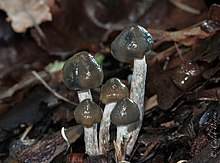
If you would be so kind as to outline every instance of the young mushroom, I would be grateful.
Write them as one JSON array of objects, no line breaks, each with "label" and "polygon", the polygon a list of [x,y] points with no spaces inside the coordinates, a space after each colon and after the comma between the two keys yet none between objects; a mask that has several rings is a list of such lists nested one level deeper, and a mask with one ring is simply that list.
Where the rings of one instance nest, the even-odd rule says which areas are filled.
[{"label": "young mushroom", "polygon": [[82,52],[77,53],[67,60],[64,65],[62,70],[63,72],[63,80],[67,87],[72,90],[77,90],[78,96],[80,102],[85,99],[92,99],[92,97],[89,89],[99,87],[102,83],[104,76],[103,71],[100,65],[99,65],[91,54],[85,51],[80,51]]},{"label": "young mushroom", "polygon": [[117,161],[125,161],[125,156],[127,149],[126,145],[128,142],[128,126],[135,122],[139,120],[140,112],[138,106],[138,105],[128,98],[123,98],[122,100],[118,101],[112,112],[110,116],[111,122],[117,126],[117,135],[116,142],[118,149],[119,147],[119,151],[121,158],[122,159]]},{"label": "young mushroom", "polygon": [[99,141],[100,154],[105,154],[108,152],[109,148],[109,143],[110,137],[109,130],[111,122],[110,119],[110,115],[112,111],[116,104],[116,102],[124,98],[124,97],[128,97],[128,88],[117,78],[111,78],[102,86],[101,91],[100,98],[101,102],[105,104],[105,106],[102,119],[100,124]]},{"label": "young mushroom", "polygon": [[[92,96],[90,90],[91,88],[95,88],[100,86],[102,83],[104,76],[103,71],[99,64],[96,61],[92,55],[85,51],[84,51],[77,53],[66,61],[64,65],[62,70],[63,72],[63,80],[67,87],[71,90],[77,90],[78,97],[80,102],[84,100],[85,99],[91,99],[92,101]],[[97,130],[97,126],[95,123],[93,126],[93,130],[86,128],[84,128],[84,136],[85,142],[86,144],[88,140],[93,142],[89,142],[90,145],[93,144],[92,146],[87,146],[86,150],[86,154],[93,155],[98,153],[98,147]],[[93,134],[93,139],[91,140],[86,136]],[[92,148],[92,150],[91,150],[87,148]]]},{"label": "young mushroom", "polygon": [[90,155],[98,155],[97,148],[95,151],[97,152],[94,152],[94,147],[95,149],[94,142],[96,138],[94,135],[97,134],[96,128],[94,131],[94,124],[100,123],[100,122],[102,118],[102,109],[95,103],[90,99],[85,99],[78,105],[74,111],[74,115],[76,122],[77,122],[83,125],[87,132],[85,132],[85,143],[86,153]]},{"label": "young mushroom", "polygon": [[114,57],[118,60],[122,62],[132,62],[134,59],[134,65],[132,78],[131,87],[130,97],[138,106],[140,110],[140,113],[139,122],[138,122],[134,124],[129,127],[132,132],[128,133],[131,140],[128,144],[127,154],[130,154],[133,148],[138,136],[142,124],[144,113],[144,103],[145,83],[147,71],[147,66],[145,58],[145,54],[149,53],[153,45],[153,38],[149,32],[145,29],[143,27],[136,25],[138,26],[131,26],[124,29],[115,39],[112,43],[111,46],[111,52],[113,56]]}]

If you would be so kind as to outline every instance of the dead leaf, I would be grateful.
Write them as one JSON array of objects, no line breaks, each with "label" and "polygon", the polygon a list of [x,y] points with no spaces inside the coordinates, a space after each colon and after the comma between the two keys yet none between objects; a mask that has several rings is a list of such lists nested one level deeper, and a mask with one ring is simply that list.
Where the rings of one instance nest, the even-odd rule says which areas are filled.
[{"label": "dead leaf", "polygon": [[160,30],[153,29],[149,29],[150,33],[152,34],[155,40],[160,41],[173,41],[181,43],[186,46],[190,46],[194,45],[196,40],[199,39],[203,39],[209,36],[210,36],[210,34],[203,31],[200,27],[201,26],[196,26],[196,27],[184,29],[184,30],[177,31],[173,32],[169,32]]},{"label": "dead leaf", "polygon": [[158,105],[157,99],[157,95],[153,95],[153,96],[149,98],[146,102],[145,107],[145,112],[149,111],[149,110]]},{"label": "dead leaf", "polygon": [[220,51],[220,45],[219,47],[220,41],[220,33],[217,33],[211,37],[209,37],[203,41],[202,41],[200,46],[197,49],[197,53],[195,53],[196,55],[194,59],[194,60],[198,60],[203,61],[210,63],[214,61],[216,59],[220,59],[219,53]]},{"label": "dead leaf", "polygon": [[219,22],[220,22],[220,14],[219,16],[220,9],[220,5],[214,4],[213,4],[210,9],[210,13],[209,16],[211,20],[215,20]]},{"label": "dead leaf", "polygon": [[0,1],[0,9],[4,10],[7,14],[8,16],[7,20],[10,21],[11,21],[11,25],[15,32],[20,33],[24,32],[28,29],[27,28],[35,26],[43,22],[52,20],[52,16],[50,12],[50,9],[44,1],[34,0],[21,0],[17,1],[11,0],[4,0]]},{"label": "dead leaf", "polygon": [[180,90],[172,81],[172,72],[168,71],[165,72],[160,70],[155,64],[155,68],[157,68],[158,69],[155,76],[154,75],[154,80],[155,86],[154,84],[155,89],[158,99],[158,105],[161,109],[168,110],[175,102],[177,100],[184,94],[184,91]]},{"label": "dead leaf", "polygon": [[220,69],[220,63],[219,63],[215,66],[216,65],[213,66],[205,72],[201,75],[206,79],[209,79],[217,73]]}]

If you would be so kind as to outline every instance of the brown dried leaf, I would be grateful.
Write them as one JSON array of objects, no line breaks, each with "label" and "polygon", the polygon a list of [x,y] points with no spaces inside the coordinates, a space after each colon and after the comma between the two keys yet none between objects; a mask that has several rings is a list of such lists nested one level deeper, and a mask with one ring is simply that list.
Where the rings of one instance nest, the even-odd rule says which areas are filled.
[{"label": "brown dried leaf", "polygon": [[200,27],[201,26],[196,26],[198,27],[189,28],[182,30],[173,32],[169,32],[160,30],[150,29],[149,30],[153,36],[155,40],[160,41],[172,41],[179,42],[187,46],[191,46],[194,45],[196,40],[199,39],[203,39],[209,36],[210,34],[203,31]]},{"label": "brown dried leaf", "polygon": [[34,0],[21,0],[17,1],[11,0],[4,0],[0,1],[0,9],[5,10],[8,16],[8,20],[11,21],[11,25],[15,32],[21,33],[26,31],[27,28],[35,26],[40,23],[46,21],[50,21],[52,20],[52,16],[50,12],[50,9],[44,1]]},{"label": "brown dried leaf", "polygon": [[212,66],[212,67],[202,74],[202,75],[205,79],[209,79],[217,73],[220,69],[220,64],[219,62],[216,66]]},{"label": "brown dried leaf", "polygon": [[214,35],[205,39],[206,40],[201,41],[201,43],[196,50],[197,50],[194,57],[192,58],[195,60],[204,61],[210,63],[217,59],[220,59],[219,53],[220,51],[220,34],[219,32]]},{"label": "brown dried leaf", "polygon": [[149,110],[158,105],[157,99],[157,95],[153,95],[153,96],[149,98],[146,102],[145,107],[145,112],[149,111]]},{"label": "brown dried leaf", "polygon": [[173,83],[172,78],[172,72],[166,71],[168,72],[161,72],[161,70],[157,70],[159,71],[154,75],[155,88],[158,99],[158,103],[159,107],[166,110],[170,108],[175,102],[176,100],[184,94],[184,91],[181,90]]},{"label": "brown dried leaf", "polygon": [[220,5],[214,4],[213,4],[210,9],[210,15],[209,16],[211,20],[215,20],[219,22],[220,22],[220,14],[219,16],[220,9]]}]

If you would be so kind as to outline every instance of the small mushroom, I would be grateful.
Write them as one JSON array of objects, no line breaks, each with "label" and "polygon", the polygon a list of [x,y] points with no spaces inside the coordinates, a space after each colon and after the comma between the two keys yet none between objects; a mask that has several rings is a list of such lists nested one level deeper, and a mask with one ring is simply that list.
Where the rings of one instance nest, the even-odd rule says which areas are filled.
[{"label": "small mushroom", "polygon": [[93,56],[89,53],[85,51],[80,51],[82,52],[77,53],[70,58],[66,61],[63,67],[63,80],[67,87],[72,90],[84,90],[88,89],[95,88],[99,87],[102,83],[104,77],[102,68],[100,66],[96,61]]},{"label": "small mushroom", "polygon": [[102,83],[104,76],[102,68],[99,65],[91,54],[85,51],[80,51],[82,52],[77,53],[67,60],[64,65],[62,70],[63,72],[63,80],[67,87],[72,90],[77,90],[78,96],[80,102],[84,100],[89,98],[92,99],[91,93],[89,89],[99,87]]},{"label": "small mushroom", "polygon": [[[85,143],[86,153],[90,155],[95,155],[99,154],[98,152],[94,153],[94,139],[97,139],[97,129],[95,124],[100,123],[100,122],[102,118],[102,109],[95,103],[90,99],[85,99],[75,108],[74,115],[76,121],[84,126],[84,139]],[[95,132],[96,134],[93,133]]]},{"label": "small mushroom", "polygon": [[133,148],[138,136],[142,124],[144,112],[144,103],[145,83],[147,71],[147,66],[145,58],[145,54],[148,54],[152,48],[153,44],[153,38],[149,32],[144,28],[138,25],[136,26],[131,26],[124,29],[115,39],[112,43],[111,46],[111,52],[113,56],[114,57],[118,60],[122,62],[130,62],[134,60],[134,65],[132,78],[131,87],[130,97],[138,106],[140,110],[140,120],[138,124],[132,125],[130,125],[131,130],[134,130],[130,133],[129,133],[132,140],[128,142],[128,147],[127,154],[130,154]]},{"label": "small mushroom", "polygon": [[190,61],[182,63],[181,62],[180,66],[175,69],[172,76],[173,81],[178,88],[185,91],[195,84],[201,77],[203,72],[204,72],[204,68],[203,67],[199,67],[197,63]]},{"label": "small mushroom", "polygon": [[124,161],[125,159],[125,154],[127,150],[126,145],[128,143],[127,140],[131,141],[130,140],[130,137],[128,137],[128,126],[138,121],[139,120],[140,112],[137,104],[128,98],[123,98],[122,100],[118,101],[116,105],[112,111],[110,116],[111,122],[117,126],[117,134],[116,143],[119,149],[119,152],[121,156],[121,160],[118,161]]},{"label": "small mushroom", "polygon": [[[100,86],[102,83],[104,76],[102,68],[99,65],[91,54],[85,51],[80,51],[82,52],[77,53],[66,61],[64,65],[62,70],[63,72],[63,80],[67,87],[72,90],[77,90],[78,97],[80,102],[84,100],[85,99],[91,99],[92,101],[92,95],[90,91],[91,88],[95,88]],[[95,123],[93,127],[94,129],[94,133],[93,131],[94,137],[93,142],[93,146],[91,146],[92,150],[90,152],[86,151],[89,155],[93,155],[98,153],[98,147],[97,130],[97,126]]]},{"label": "small mushroom", "polygon": [[100,99],[102,103],[107,104],[114,102],[116,102],[124,98],[125,97],[127,97],[129,92],[128,93],[128,88],[117,78],[113,78],[109,79],[102,87],[101,90]]},{"label": "small mushroom", "polygon": [[134,59],[143,59],[145,53],[150,51],[153,45],[153,39],[150,33],[144,28],[138,25],[136,26],[130,26],[125,28],[115,39],[112,43],[111,46],[111,52],[113,56],[114,57],[121,62],[130,63],[128,62],[133,62]]},{"label": "small mushroom", "polygon": [[100,154],[105,154],[108,152],[109,148],[109,141],[110,139],[109,130],[111,122],[110,119],[110,115],[112,111],[116,104],[116,102],[124,98],[124,97],[128,97],[129,91],[128,93],[128,88],[117,78],[111,78],[103,85],[101,89],[101,93],[100,98],[101,102],[105,104],[105,106],[102,120],[100,124],[99,141]]}]

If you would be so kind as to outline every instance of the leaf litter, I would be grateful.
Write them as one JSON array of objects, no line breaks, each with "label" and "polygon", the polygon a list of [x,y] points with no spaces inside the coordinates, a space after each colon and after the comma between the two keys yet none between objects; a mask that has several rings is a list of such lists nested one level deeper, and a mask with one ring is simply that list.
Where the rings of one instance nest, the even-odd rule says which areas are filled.
[{"label": "leaf litter", "polygon": [[[44,74],[45,66],[58,60],[61,63],[75,52],[86,49],[97,55],[103,55],[102,62],[106,80],[116,75],[128,84],[128,77],[132,71],[129,64],[120,64],[111,57],[109,48],[112,40],[123,27],[132,24],[138,24],[148,27],[155,40],[154,48],[148,59],[149,66],[147,86],[145,98],[145,115],[141,133],[132,154],[126,157],[132,162],[176,162],[186,160],[190,162],[197,162],[202,159],[207,162],[212,161],[218,162],[220,157],[212,158],[213,149],[210,144],[214,140],[211,131],[214,121],[215,112],[219,113],[219,74],[219,49],[220,39],[219,35],[220,23],[219,14],[220,8],[217,4],[209,6],[203,1],[196,0],[192,2],[186,1],[141,1],[129,2],[122,0],[116,2],[106,1],[84,1],[58,1],[47,1],[45,12],[40,13],[47,16],[33,24],[25,25],[18,29],[13,28],[13,15],[8,14],[16,8],[11,6],[3,8],[6,13],[0,13],[0,17],[3,21],[0,31],[6,31],[4,35],[0,35],[1,42],[0,49],[1,53],[0,58],[1,97],[0,104],[0,117],[0,160],[6,161],[11,160],[16,161],[47,162],[64,160],[68,163],[72,159],[79,157],[84,161],[107,160],[111,163],[114,155],[110,150],[108,156],[102,157],[89,157],[84,154],[84,146],[81,138],[82,128],[76,125],[73,114],[74,106],[61,100],[43,86],[31,74],[31,70],[40,71]],[[76,92],[67,90],[62,82],[62,75],[59,69],[54,72],[47,73],[46,78],[42,77],[49,86],[61,95],[77,103]],[[66,158],[61,152],[65,152],[66,144],[61,137],[60,130],[64,125],[67,130],[67,137],[70,138],[71,148]],[[12,29],[17,32],[21,31],[26,33],[21,34],[13,32],[9,24],[5,21],[6,15],[12,19]],[[95,100],[103,107],[99,100],[99,89],[92,90]],[[32,13],[36,7],[33,0],[25,5],[32,5],[27,9]],[[19,140],[25,132],[24,140]],[[40,148],[47,147],[44,152]],[[29,21],[30,17],[23,18]],[[39,29],[43,34],[39,35]],[[52,21],[42,23],[46,20]],[[112,128],[112,133],[116,129]],[[129,9],[132,4],[132,10]]]}]

